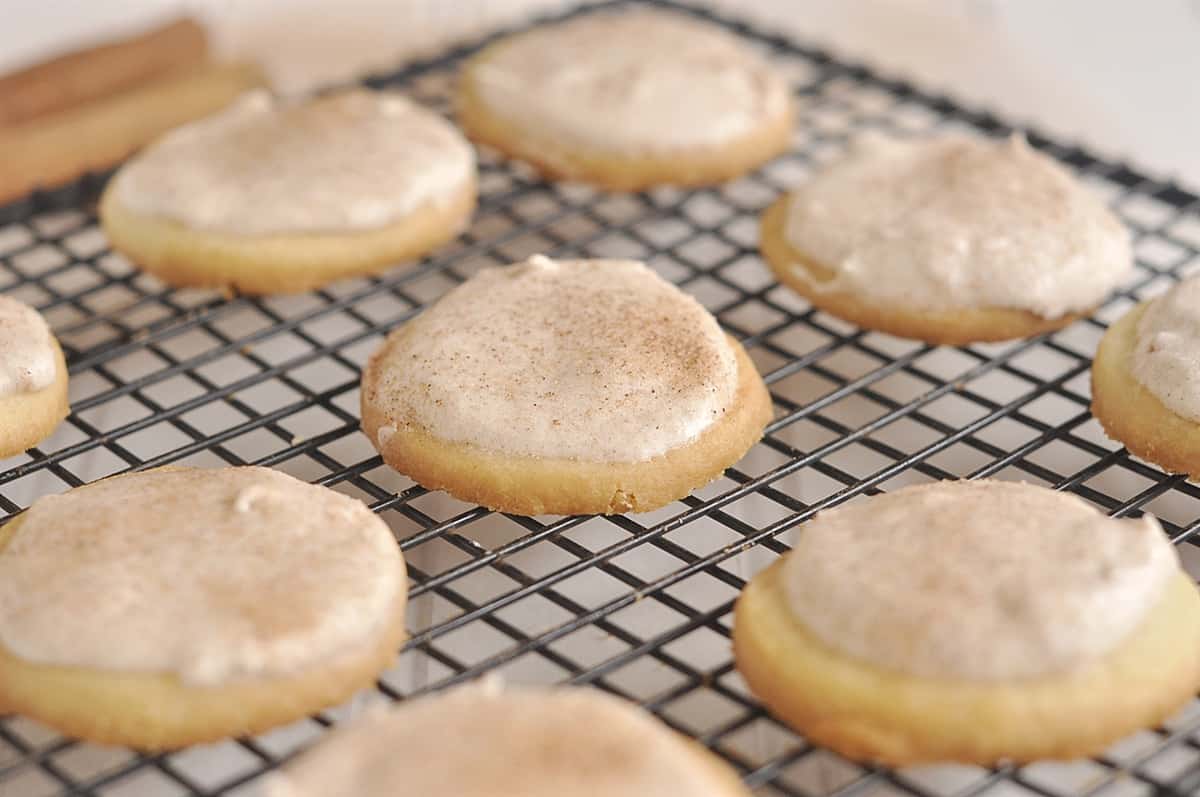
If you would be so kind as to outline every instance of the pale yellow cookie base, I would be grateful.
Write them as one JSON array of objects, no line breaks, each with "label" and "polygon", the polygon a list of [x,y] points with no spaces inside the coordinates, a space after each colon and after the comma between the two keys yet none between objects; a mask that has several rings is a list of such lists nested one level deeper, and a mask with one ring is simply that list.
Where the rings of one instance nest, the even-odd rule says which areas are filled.
[{"label": "pale yellow cookie base", "polygon": [[502,41],[490,46],[472,58],[462,69],[456,100],[458,120],[468,137],[497,149],[510,157],[528,162],[548,179],[583,181],[611,191],[637,191],[660,185],[691,187],[720,183],[741,176],[786,150],[789,146],[795,115],[794,106],[790,104],[786,111],[745,135],[714,148],[676,151],[618,153],[580,149],[557,137],[549,137],[541,130],[514,124],[494,114],[480,98],[474,76],[476,69],[507,44]]},{"label": "pale yellow cookie base", "polygon": [[680,738],[686,742],[690,751],[694,754],[693,766],[697,769],[705,769],[710,772],[713,783],[714,797],[751,797],[752,793],[741,780],[730,764],[723,760],[710,750],[690,737],[679,734]]},{"label": "pale yellow cookie base", "polygon": [[173,286],[231,288],[250,295],[307,292],[339,279],[381,273],[405,260],[421,256],[454,238],[468,222],[476,204],[476,189],[473,179],[446,203],[426,204],[395,224],[373,230],[355,232],[242,236],[192,229],[172,220],[141,215],[126,209],[114,195],[114,179],[102,197],[99,210],[101,223],[114,249],[127,256],[134,264]]},{"label": "pale yellow cookie base", "polygon": [[[737,357],[739,380],[736,396],[724,416],[692,442],[641,463],[603,463],[572,460],[506,456],[468,444],[444,441],[383,414],[378,408],[376,365],[389,356],[391,345],[386,343],[373,357],[364,372],[362,395],[362,427],[387,464],[429,489],[444,490],[459,499],[502,511],[525,515],[554,514],[613,514],[650,511],[670,503],[718,477],[725,469],[739,460],[760,438],[773,413],[770,396],[755,367],[739,343],[730,338]],[[387,425],[399,430],[379,447],[379,429]]]},{"label": "pale yellow cookie base", "polygon": [[[1062,328],[1081,318],[1083,314],[1071,314],[1051,319],[1043,318],[1027,311],[1007,308],[982,308],[934,311],[879,305],[852,293],[815,290],[810,278],[819,283],[833,279],[834,274],[829,268],[814,261],[792,246],[786,238],[785,231],[789,196],[782,196],[763,213],[760,228],[760,251],[780,282],[802,296],[817,308],[862,327],[933,344],[952,345],[999,341],[1028,337]],[[797,269],[807,270],[809,278],[799,276]]]},{"label": "pale yellow cookie base", "polygon": [[[363,650],[351,652],[297,674],[271,678],[241,680],[220,686],[188,686],[172,675],[128,673],[38,664],[21,658],[0,647],[0,708],[37,720],[67,736],[99,744],[126,746],[146,751],[169,750],[236,736],[250,735],[295,721],[339,703],[370,684],[392,664],[405,637],[406,594],[402,591],[384,631]],[[13,537],[22,522],[19,516],[0,529],[0,550]]]},{"label": "pale yellow cookie base", "polygon": [[171,128],[218,111],[248,90],[262,85],[262,72],[253,64],[205,65],[189,72],[169,75],[122,92],[30,120],[24,123],[0,128],[0,203],[16,199],[35,189],[55,186],[76,178],[90,170],[110,168]]},{"label": "pale yellow cookie base", "polygon": [[49,437],[69,412],[68,387],[68,371],[64,356],[57,340],[53,340],[56,359],[56,374],[54,382],[44,389],[30,393],[20,393],[0,399],[0,458],[9,457],[25,451]]},{"label": "pale yellow cookie base", "polygon": [[1141,303],[1108,328],[1100,343],[1091,370],[1092,394],[1092,412],[1108,435],[1124,445],[1133,454],[1159,466],[1168,472],[1186,474],[1193,480],[1200,480],[1200,424],[1176,414],[1132,376],[1130,363],[1136,340],[1137,325],[1148,304]]},{"label": "pale yellow cookie base", "polygon": [[1121,646],[1102,660],[1077,673],[1001,684],[919,678],[884,670],[834,651],[815,638],[789,611],[778,562],[751,580],[736,604],[733,637],[736,665],[752,690],[772,713],[809,739],[853,759],[875,761],[895,766],[944,761],[990,765],[1003,761],[1025,762],[1040,759],[1067,759],[1097,753],[1124,736],[1162,721],[1194,696],[1200,684],[1200,595],[1189,577],[1180,572],[1145,622]]}]

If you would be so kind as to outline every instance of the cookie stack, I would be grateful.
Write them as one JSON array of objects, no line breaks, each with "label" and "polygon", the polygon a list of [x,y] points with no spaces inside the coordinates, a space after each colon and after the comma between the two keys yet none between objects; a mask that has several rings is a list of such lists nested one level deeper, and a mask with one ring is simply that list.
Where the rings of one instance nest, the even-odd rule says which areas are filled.
[{"label": "cookie stack", "polygon": [[[262,294],[308,291],[433,253],[468,228],[477,198],[474,141],[529,164],[548,179],[582,181],[610,191],[714,184],[744,174],[788,148],[796,110],[786,79],[734,35],[680,14],[637,10],[593,13],[498,40],[466,62],[456,104],[462,129],[397,93],[356,88],[286,103],[258,90],[161,137],[122,167],[105,189],[99,215],[113,247],[168,284]],[[1119,737],[1162,720],[1200,687],[1200,596],[1155,520],[1112,520],[1074,497],[1027,485],[981,480],[914,487],[821,513],[804,527],[792,552],[750,581],[736,606],[733,636],[737,667],[768,709],[810,739],[855,758],[899,764],[949,760],[989,764],[1095,753]],[[208,470],[166,468],[120,476],[40,500],[0,531],[0,704],[84,739],[161,750],[263,730],[342,701],[386,670],[404,636],[406,565],[386,525],[360,502],[263,467]],[[537,257],[480,271],[390,334],[362,369],[361,427],[387,464],[424,486],[499,511],[524,515],[644,512],[660,508],[715,480],[759,442],[772,417],[771,395],[749,355],[696,300],[640,262]],[[780,280],[818,308],[863,328],[943,345],[1005,340],[1055,331],[1094,311],[1130,274],[1130,236],[1118,220],[1062,167],[1023,141],[951,135],[914,139],[869,136],[762,214],[760,252]],[[352,725],[272,779],[271,794],[589,795],[746,795],[725,763],[623,703],[589,689],[508,690],[488,681],[417,700]],[[1093,370],[1097,416],[1131,450],[1170,469],[1200,476],[1200,281],[1134,310],[1105,336]],[[34,309],[0,298],[0,454],[35,446],[66,413],[67,369],[55,338]]]}]

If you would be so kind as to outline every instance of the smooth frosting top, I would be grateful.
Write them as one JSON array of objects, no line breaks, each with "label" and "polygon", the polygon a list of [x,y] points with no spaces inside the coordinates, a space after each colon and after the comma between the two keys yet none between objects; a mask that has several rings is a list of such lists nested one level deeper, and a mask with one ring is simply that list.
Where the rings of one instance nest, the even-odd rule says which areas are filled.
[{"label": "smooth frosting top", "polygon": [[1153,394],[1173,413],[1200,423],[1200,277],[1194,277],[1179,284],[1165,294],[1150,302],[1138,321],[1130,368],[1135,379]]},{"label": "smooth frosting top", "polygon": [[57,357],[53,336],[43,317],[34,309],[15,299],[0,295],[0,398],[42,390],[53,384],[57,375]]},{"label": "smooth frosting top", "polygon": [[497,684],[472,684],[372,714],[337,732],[267,781],[267,797],[324,797],[335,794],[362,797],[389,797],[400,794],[428,797],[629,797],[726,797],[731,785],[712,768],[698,766],[697,755],[682,738],[641,710],[597,690],[580,688],[501,690]]},{"label": "smooth frosting top", "polygon": [[987,681],[1027,678],[1069,672],[1109,653],[1142,623],[1179,569],[1178,557],[1157,522],[1148,515],[1138,520],[1111,519],[1077,497],[1026,484],[996,481],[942,482],[910,487],[822,513],[803,528],[783,567],[784,592],[795,617],[828,647],[874,665],[914,676]]},{"label": "smooth frosting top", "polygon": [[797,263],[795,273],[819,290],[848,292],[879,303],[898,303],[910,308],[934,310],[1001,308],[1025,310],[1049,319],[1097,306],[1133,267],[1128,231],[1103,203],[1056,162],[1031,148],[1020,135],[1001,141],[952,134],[923,139],[893,139],[876,134],[864,136],[839,160],[792,193],[784,232],[790,245],[835,275],[822,282]]},{"label": "smooth frosting top", "polygon": [[396,425],[418,428],[444,441],[467,443],[510,455],[603,462],[635,462],[650,459],[693,440],[726,412],[736,393],[739,375],[735,353],[713,317],[697,302],[639,262],[614,260],[556,261],[538,255],[519,265],[484,269],[389,337],[369,368],[367,399],[394,425],[381,428],[379,444]]},{"label": "smooth frosting top", "polygon": [[713,26],[678,14],[647,10],[597,13],[516,35],[493,47],[472,72],[474,88],[490,112],[550,139],[564,139],[603,151],[668,151],[719,145],[744,135],[787,112],[790,90],[785,80],[735,36]]},{"label": "smooth frosting top", "polygon": [[7,651],[34,663],[126,672],[174,674],[188,684],[217,685],[236,679],[292,673],[371,643],[392,622],[406,586],[404,563],[387,525],[359,501],[264,467],[214,469],[170,468],[117,477],[37,500],[21,518],[14,535],[0,550],[0,642]]},{"label": "smooth frosting top", "polygon": [[376,229],[394,223],[427,203],[449,202],[466,188],[474,173],[474,150],[447,120],[398,94],[354,89],[294,104],[279,104],[263,91],[249,93],[220,113],[173,130],[130,162],[116,175],[116,191],[121,204],[134,212],[174,220],[196,229],[239,235],[256,235]]}]

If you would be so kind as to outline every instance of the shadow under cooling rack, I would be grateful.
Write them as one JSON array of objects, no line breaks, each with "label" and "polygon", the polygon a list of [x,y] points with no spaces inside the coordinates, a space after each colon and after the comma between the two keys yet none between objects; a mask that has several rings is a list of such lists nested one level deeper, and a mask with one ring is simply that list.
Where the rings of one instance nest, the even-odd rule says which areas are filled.
[{"label": "shadow under cooling rack", "polygon": [[[858,329],[815,310],[774,282],[755,250],[758,211],[867,128],[914,134],[951,127],[1003,134],[1004,122],[705,11],[675,6],[728,25],[762,48],[792,80],[802,109],[791,152],[755,173],[717,188],[609,195],[578,186],[547,183],[485,150],[481,154],[481,203],[472,226],[457,242],[418,264],[377,279],[350,280],[307,295],[258,299],[167,289],[108,250],[93,211],[101,176],[0,209],[0,289],[41,308],[65,346],[72,374],[72,415],[44,446],[2,464],[0,508],[9,516],[40,496],[122,471],[169,464],[267,464],[365,500],[390,524],[411,565],[411,640],[375,690],[344,706],[264,736],[154,756],[73,743],[19,717],[0,718],[0,795],[226,795],[255,793],[255,778],[370,702],[395,700],[495,671],[516,682],[592,684],[637,701],[730,760],[763,795],[1180,795],[1200,792],[1200,701],[1167,725],[1128,738],[1097,759],[1014,768],[930,767],[895,771],[855,765],[803,741],[763,714],[732,667],[728,638],[731,604],[746,579],[786,550],[796,528],[821,508],[916,481],[983,476],[1025,480],[1075,492],[1117,516],[1151,511],[1163,521],[1193,576],[1200,572],[1196,530],[1200,521],[1200,489],[1136,460],[1103,436],[1089,412],[1089,361],[1108,320],[1200,265],[1200,202],[1180,189],[1033,134],[1032,143],[1062,160],[1107,199],[1135,232],[1137,275],[1093,317],[1052,335],[1010,344],[936,348]],[[493,513],[425,490],[383,466],[357,425],[358,370],[385,333],[482,267],[508,263],[535,253],[641,258],[698,298],[743,342],[770,385],[777,413],[765,439],[718,482],[658,512],[640,516],[524,518]],[[455,66],[474,46],[366,82],[404,91],[445,112]]]}]

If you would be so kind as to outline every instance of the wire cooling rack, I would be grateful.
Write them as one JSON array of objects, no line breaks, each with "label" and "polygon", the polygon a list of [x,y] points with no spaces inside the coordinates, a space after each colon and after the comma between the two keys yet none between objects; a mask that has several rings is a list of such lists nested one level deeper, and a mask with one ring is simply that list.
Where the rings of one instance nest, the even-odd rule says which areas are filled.
[{"label": "wire cooling rack", "polygon": [[[794,83],[802,108],[792,151],[756,173],[719,188],[620,195],[542,182],[526,170],[481,153],[481,204],[472,227],[456,243],[410,268],[300,296],[257,299],[166,289],[108,250],[93,210],[100,177],[0,209],[0,289],[42,308],[64,345],[71,367],[73,413],[52,438],[0,471],[0,509],[11,516],[37,497],[119,472],[168,464],[266,464],[363,499],[391,524],[411,566],[411,640],[375,690],[346,706],[256,738],[152,756],[76,743],[19,717],[0,718],[0,795],[240,795],[257,793],[256,778],[370,702],[396,700],[496,671],[516,682],[593,684],[638,702],[730,760],[763,795],[1178,795],[1200,793],[1200,701],[1161,728],[1138,733],[1094,760],[992,769],[960,766],[891,770],[855,765],[807,743],[764,715],[732,667],[729,642],[730,607],[745,579],[785,551],[795,529],[822,508],[906,483],[970,476],[1021,479],[1075,492],[1116,516],[1152,512],[1162,519],[1193,575],[1199,571],[1200,489],[1134,459],[1103,435],[1089,413],[1088,365],[1104,327],[1136,301],[1200,266],[1200,204],[1195,195],[1034,134],[1032,143],[1064,161],[1113,204],[1136,234],[1137,275],[1095,316],[1049,336],[1009,344],[936,348],[858,329],[815,310],[773,281],[756,253],[756,214],[866,127],[914,134],[959,126],[999,135],[1010,128],[1001,121],[739,23],[690,9],[730,27],[768,52]],[[480,268],[539,253],[642,258],[701,300],[743,342],[770,385],[777,414],[764,440],[718,482],[658,512],[640,516],[519,518],[491,512],[424,490],[383,466],[357,425],[358,370],[386,332]],[[454,69],[473,46],[366,82],[401,89],[446,112]]]}]

